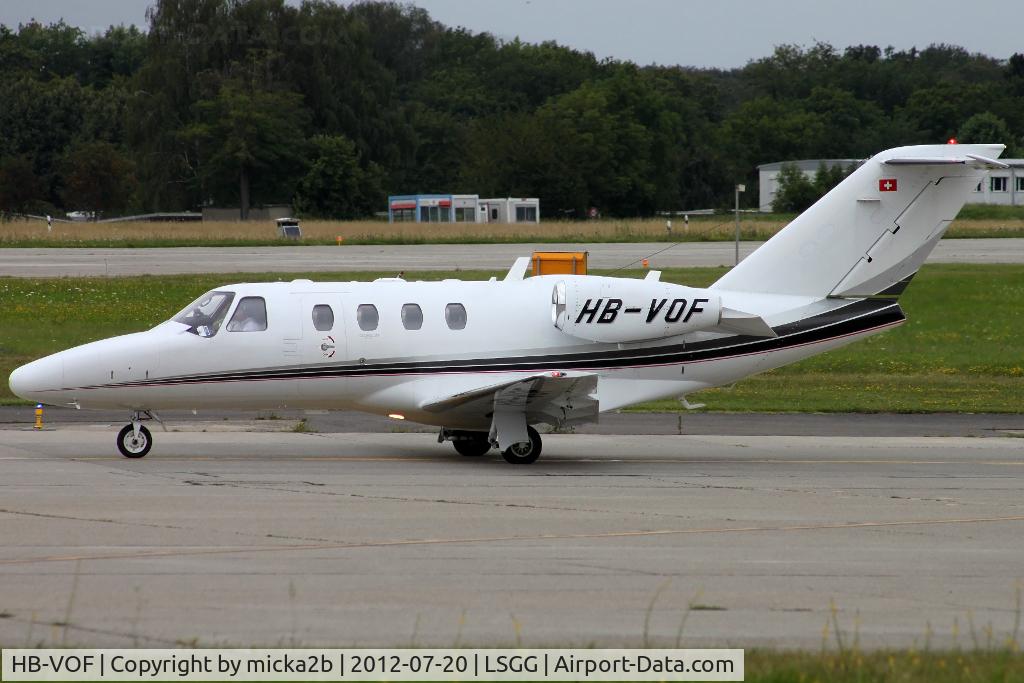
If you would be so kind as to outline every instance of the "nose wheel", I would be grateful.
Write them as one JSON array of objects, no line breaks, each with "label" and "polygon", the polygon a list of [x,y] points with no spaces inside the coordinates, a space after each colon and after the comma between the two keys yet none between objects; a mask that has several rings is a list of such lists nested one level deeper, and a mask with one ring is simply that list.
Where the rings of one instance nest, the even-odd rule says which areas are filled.
[{"label": "nose wheel", "polygon": [[116,441],[117,448],[124,457],[131,458],[143,458],[150,450],[153,443],[151,432],[140,423],[144,420],[154,419],[162,425],[166,432],[166,427],[158,415],[150,410],[137,410],[132,412],[131,422],[119,431]]},{"label": "nose wheel", "polygon": [[153,442],[151,433],[146,427],[135,424],[129,424],[120,430],[116,441],[118,449],[123,456],[129,458],[142,458],[150,451]]}]

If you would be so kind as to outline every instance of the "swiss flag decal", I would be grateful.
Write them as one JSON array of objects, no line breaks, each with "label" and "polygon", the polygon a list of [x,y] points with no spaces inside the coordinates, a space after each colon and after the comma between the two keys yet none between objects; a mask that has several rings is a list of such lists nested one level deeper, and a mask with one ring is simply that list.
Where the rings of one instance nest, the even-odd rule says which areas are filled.
[{"label": "swiss flag decal", "polygon": [[897,179],[893,178],[884,178],[879,180],[879,192],[897,191]]}]

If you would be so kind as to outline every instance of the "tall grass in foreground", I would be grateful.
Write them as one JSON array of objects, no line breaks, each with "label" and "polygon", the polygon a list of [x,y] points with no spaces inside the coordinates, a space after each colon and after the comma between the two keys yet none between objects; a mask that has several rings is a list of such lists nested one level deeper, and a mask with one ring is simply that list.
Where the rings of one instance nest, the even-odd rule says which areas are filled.
[{"label": "tall grass in foreground", "polygon": [[[688,227],[679,217],[673,218],[671,230],[663,218],[580,221],[545,221],[539,224],[441,224],[389,223],[377,220],[357,221],[302,220],[303,240],[297,241],[278,239],[276,226],[272,221],[156,223],[146,222],[103,223],[55,223],[51,232],[41,221],[15,221],[0,223],[0,246],[90,246],[125,247],[202,245],[211,246],[247,246],[313,244],[358,244],[494,243],[589,243],[660,241],[728,241],[734,238],[735,225],[731,215],[691,217]],[[1015,218],[992,217],[962,219],[955,222],[948,233],[949,237],[1024,237],[1024,211]],[[766,240],[787,224],[793,216],[770,214],[742,214],[740,226],[742,240]]]}]

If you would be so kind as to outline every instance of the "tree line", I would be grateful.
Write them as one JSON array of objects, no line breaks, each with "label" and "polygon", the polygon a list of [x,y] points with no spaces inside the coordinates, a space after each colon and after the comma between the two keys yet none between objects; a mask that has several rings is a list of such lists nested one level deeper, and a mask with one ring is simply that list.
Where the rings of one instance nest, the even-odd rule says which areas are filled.
[{"label": "tree line", "polygon": [[[0,211],[38,213],[77,209],[109,214],[238,206],[291,203],[301,215],[356,219],[384,209],[386,194],[440,192],[539,197],[546,216],[583,217],[591,206],[610,216],[643,216],[665,211],[728,206],[736,182],[756,188],[757,164],[807,158],[861,158],[895,145],[947,141],[1007,143],[1009,156],[1019,155],[1024,121],[1024,54],[1001,60],[944,44],[906,50],[861,45],[839,50],[824,42],[805,48],[786,44],[741,68],[727,70],[635,65],[550,43],[531,44],[441,25],[420,8],[389,2],[359,2],[345,6],[326,0],[305,0],[297,7],[278,0],[159,0],[148,10],[146,30],[118,25],[93,36],[65,23],[0,26],[0,84],[6,97],[0,112]],[[756,192],[747,192],[743,202],[756,205]]]}]

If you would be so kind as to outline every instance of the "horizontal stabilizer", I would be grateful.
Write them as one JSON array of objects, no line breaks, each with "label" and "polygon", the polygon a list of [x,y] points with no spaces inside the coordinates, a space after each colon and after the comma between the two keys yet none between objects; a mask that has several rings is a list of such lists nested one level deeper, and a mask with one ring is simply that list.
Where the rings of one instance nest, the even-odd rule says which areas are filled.
[{"label": "horizontal stabilizer", "polygon": [[974,154],[968,154],[963,157],[897,157],[888,159],[883,162],[885,165],[902,166],[914,165],[923,166],[956,165],[970,165],[978,167],[991,168],[1009,168],[1008,164],[994,159]]},{"label": "horizontal stabilizer", "polygon": [[721,311],[720,323],[710,331],[726,331],[749,336],[773,338],[778,336],[771,326],[761,317],[757,315],[723,307]]}]

